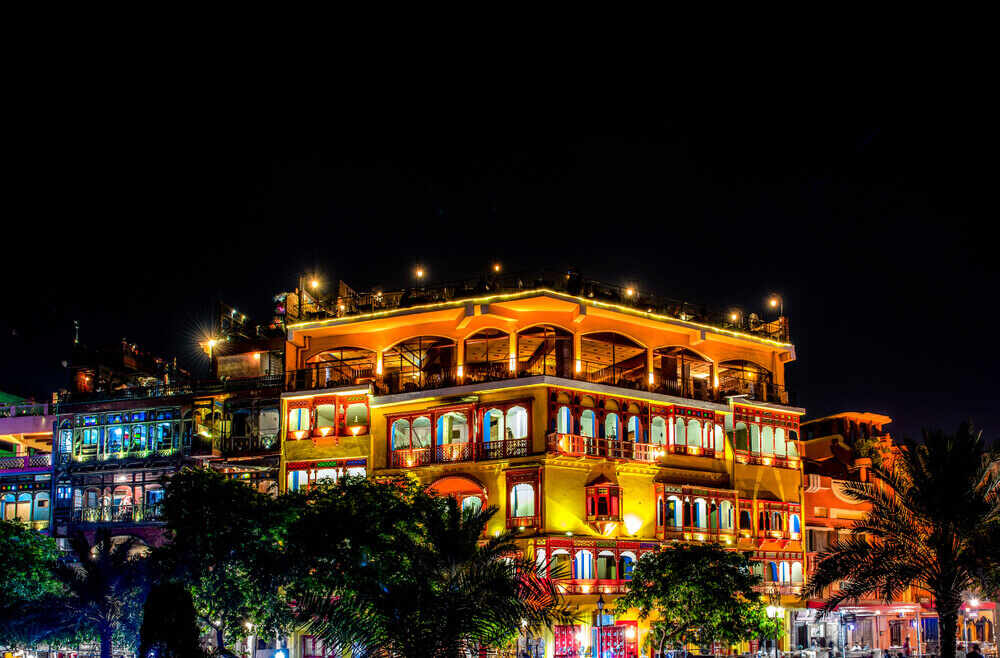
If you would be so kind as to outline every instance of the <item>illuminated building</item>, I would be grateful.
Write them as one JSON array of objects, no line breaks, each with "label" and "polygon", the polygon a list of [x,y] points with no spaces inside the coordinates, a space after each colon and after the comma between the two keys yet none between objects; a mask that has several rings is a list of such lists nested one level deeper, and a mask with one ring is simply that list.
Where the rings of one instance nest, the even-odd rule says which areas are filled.
[{"label": "illuminated building", "polygon": [[0,518],[7,520],[19,520],[42,532],[48,532],[51,518],[52,420],[50,405],[34,403],[19,397],[0,392]]},{"label": "illuminated building", "polygon": [[[805,514],[808,571],[815,569],[818,555],[832,546],[839,537],[848,535],[854,522],[864,518],[871,506],[853,501],[843,489],[843,483],[850,481],[869,482],[869,470],[874,463],[890,462],[900,454],[885,426],[892,422],[890,417],[872,413],[846,412],[807,421],[802,424]],[[824,601],[810,601],[808,611],[797,616],[794,626],[793,644],[806,647],[816,644],[826,648],[859,645],[899,654],[907,639],[914,654],[938,654],[939,628],[931,594],[918,588],[909,588],[899,600],[888,603],[873,598],[846,602],[840,605],[836,614],[820,619],[816,612]],[[967,601],[960,610],[958,641],[994,642],[996,605],[992,602]]]},{"label": "illuminated building", "polygon": [[[289,325],[285,369],[288,389],[282,400],[282,488],[297,488],[352,472],[412,472],[433,491],[458,498],[462,507],[500,506],[486,532],[514,529],[526,554],[562,567],[570,576],[557,584],[584,612],[587,623],[521,642],[532,653],[561,656],[578,655],[596,642],[596,602],[601,594],[611,607],[641,555],[673,540],[711,541],[752,552],[769,603],[793,615],[804,580],[799,418],[805,411],[792,405],[784,385],[784,366],[796,357],[783,316],[766,321],[734,310],[715,312],[695,305],[656,298],[633,286],[615,287],[561,273],[532,276],[502,274],[467,283],[360,294],[341,284],[337,299],[315,304]],[[610,656],[637,655],[648,627],[629,615],[613,618],[605,609],[601,642]],[[297,648],[309,653],[310,638],[300,638]]]}]

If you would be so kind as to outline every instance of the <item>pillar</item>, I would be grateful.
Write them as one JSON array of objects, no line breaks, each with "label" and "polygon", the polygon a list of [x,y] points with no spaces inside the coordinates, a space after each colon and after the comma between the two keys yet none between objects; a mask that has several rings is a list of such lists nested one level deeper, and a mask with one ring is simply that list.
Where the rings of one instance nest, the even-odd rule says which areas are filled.
[{"label": "pillar", "polygon": [[578,373],[582,372],[582,335],[576,332],[573,336],[574,373]]},{"label": "pillar", "polygon": [[515,330],[509,334],[509,360],[508,367],[510,372],[515,372],[517,368],[517,360],[518,356],[517,352],[518,346],[518,335]]}]

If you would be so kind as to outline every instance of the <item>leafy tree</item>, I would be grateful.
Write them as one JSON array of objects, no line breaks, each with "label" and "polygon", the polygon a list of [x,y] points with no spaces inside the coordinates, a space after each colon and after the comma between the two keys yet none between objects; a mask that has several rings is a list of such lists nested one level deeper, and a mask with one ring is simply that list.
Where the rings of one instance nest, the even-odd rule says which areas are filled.
[{"label": "leafy tree", "polygon": [[201,622],[214,630],[219,649],[248,635],[246,623],[252,624],[260,635],[284,634],[291,631],[294,619],[290,604],[285,594],[288,565],[283,553],[284,536],[288,522],[286,516],[294,512],[297,507],[276,500],[238,481],[210,469],[194,469],[188,468],[173,476],[165,496],[164,510],[172,541],[160,554],[161,560],[171,566],[171,576],[187,584],[192,595],[195,609]]},{"label": "leafy tree", "polygon": [[134,648],[147,582],[147,570],[142,547],[135,538],[114,538],[106,528],[97,531],[96,542],[91,546],[83,532],[78,532],[70,538],[70,543],[76,562],[60,562],[55,565],[54,572],[68,594],[60,611],[65,625],[76,624],[75,632],[99,638],[101,658],[111,658],[113,643]]},{"label": "leafy tree", "polygon": [[58,558],[59,552],[54,540],[17,521],[0,521],[0,589],[6,602],[35,600],[49,594],[60,592],[59,584],[52,573],[52,569]]},{"label": "leafy tree", "polygon": [[817,569],[808,586],[808,595],[822,596],[826,588],[840,581],[840,588],[826,599],[826,610],[831,610],[844,601],[872,594],[887,602],[895,600],[913,585],[932,592],[941,625],[941,657],[953,658],[955,654],[958,613],[964,592],[995,589],[1000,550],[1000,454],[987,449],[980,434],[963,422],[955,435],[925,431],[922,445],[909,440],[896,463],[872,467],[872,482],[846,482],[844,491],[854,500],[872,506],[865,519],[856,522],[849,537],[838,541],[829,551],[820,554]]},{"label": "leafy tree", "polygon": [[635,608],[641,620],[652,619],[648,641],[662,654],[674,645],[691,643],[706,645],[718,642],[730,645],[753,638],[780,638],[782,626],[779,620],[769,619],[761,595],[753,589],[761,583],[761,577],[753,573],[748,553],[727,550],[716,544],[678,544],[665,547],[640,559],[635,567],[626,594],[616,602],[616,611],[621,614]]},{"label": "leafy tree", "polygon": [[157,658],[194,658],[205,655],[199,644],[200,632],[190,592],[179,582],[165,582],[152,587],[146,601],[140,633],[140,645],[138,656],[144,658],[154,651]]},{"label": "leafy tree", "polygon": [[359,478],[344,478],[340,482],[321,485],[305,496],[303,511],[289,529],[289,560],[299,568],[296,590],[300,619],[311,633],[323,639],[333,651],[349,650],[375,656],[455,656],[479,646],[499,647],[510,643],[523,627],[535,629],[572,619],[553,586],[533,560],[525,558],[508,531],[484,540],[484,530],[496,507],[463,514],[454,498],[433,497],[410,480],[399,479],[381,482]]}]

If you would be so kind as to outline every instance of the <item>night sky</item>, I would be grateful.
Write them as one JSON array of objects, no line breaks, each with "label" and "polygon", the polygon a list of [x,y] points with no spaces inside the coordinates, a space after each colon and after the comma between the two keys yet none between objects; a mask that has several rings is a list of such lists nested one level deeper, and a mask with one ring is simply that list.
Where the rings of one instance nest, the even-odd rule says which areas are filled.
[{"label": "night sky", "polygon": [[307,110],[253,104],[210,108],[177,100],[144,98],[127,107],[92,107],[22,135],[4,157],[12,198],[3,250],[5,310],[0,317],[0,390],[43,397],[67,381],[60,362],[69,356],[72,319],[81,321],[83,343],[112,345],[123,337],[161,355],[175,355],[194,370],[205,366],[195,344],[207,328],[214,302],[222,298],[264,323],[274,294],[295,287],[298,273],[319,271],[325,279],[343,278],[357,289],[406,285],[413,265],[423,263],[432,281],[478,275],[497,258],[507,270],[574,267],[586,275],[699,302],[763,310],[768,292],[782,293],[799,359],[787,367],[788,383],[811,417],[849,409],[890,414],[894,436],[917,436],[923,426],[953,430],[961,419],[971,417],[992,439],[1000,435],[997,377],[998,267],[989,225],[995,222],[993,164],[981,137],[987,119],[958,108],[921,115],[851,115],[801,106],[736,113],[735,108],[671,117],[668,108],[546,109],[533,102],[416,103],[400,99],[374,110],[344,112],[336,102]]}]

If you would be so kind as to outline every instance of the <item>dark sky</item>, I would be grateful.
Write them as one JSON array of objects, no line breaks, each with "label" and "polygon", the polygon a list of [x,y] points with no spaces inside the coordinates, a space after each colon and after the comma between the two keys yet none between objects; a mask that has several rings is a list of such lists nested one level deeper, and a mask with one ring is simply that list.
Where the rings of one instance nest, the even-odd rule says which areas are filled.
[{"label": "dark sky", "polygon": [[419,102],[402,98],[362,110],[346,99],[305,109],[262,102],[212,105],[149,96],[125,104],[93,106],[65,116],[51,107],[6,151],[5,178],[10,187],[3,286],[8,293],[0,325],[0,390],[40,396],[63,383],[73,318],[80,320],[86,344],[112,344],[123,337],[192,365],[199,362],[195,343],[216,299],[225,299],[263,322],[273,293],[294,287],[297,273],[316,270],[361,288],[404,284],[414,263],[425,263],[433,281],[478,274],[496,257],[507,270],[574,266],[589,275],[695,301],[761,308],[770,290],[782,293],[799,359],[787,367],[789,385],[812,416],[843,410],[866,410],[892,415],[894,435],[918,435],[921,427],[952,428],[969,416],[993,438],[1000,434],[995,329],[1000,318],[995,234],[995,151],[984,138],[994,119],[961,109],[870,116],[803,106],[705,111],[674,117],[669,107],[547,108],[536,102]]}]

